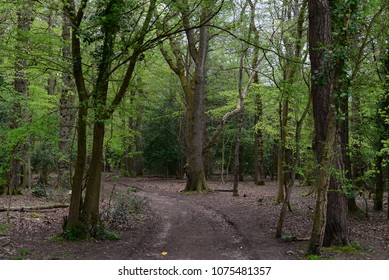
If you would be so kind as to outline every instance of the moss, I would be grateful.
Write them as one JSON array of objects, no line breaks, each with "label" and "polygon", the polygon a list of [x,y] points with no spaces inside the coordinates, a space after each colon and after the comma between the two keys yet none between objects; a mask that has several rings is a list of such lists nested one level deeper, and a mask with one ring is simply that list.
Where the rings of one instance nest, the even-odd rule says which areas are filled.
[{"label": "moss", "polygon": [[32,213],[31,216],[31,218],[35,218],[38,219],[42,217],[42,214],[38,213]]},{"label": "moss", "polygon": [[305,255],[304,259],[309,260],[327,260],[328,258],[321,256],[315,255],[309,254],[311,255]]},{"label": "moss", "polygon": [[323,249],[328,252],[340,253],[353,254],[363,253],[364,252],[369,251],[369,249],[361,245],[357,242],[353,242],[348,245],[342,246],[336,246],[332,247],[324,248]]}]

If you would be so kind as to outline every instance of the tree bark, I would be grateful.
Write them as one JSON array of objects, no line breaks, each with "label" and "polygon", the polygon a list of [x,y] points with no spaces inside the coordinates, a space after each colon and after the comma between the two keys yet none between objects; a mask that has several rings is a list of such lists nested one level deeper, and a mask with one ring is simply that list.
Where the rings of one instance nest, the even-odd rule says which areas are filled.
[{"label": "tree bark", "polygon": [[[349,84],[345,80],[344,72],[345,63],[344,50],[348,44],[348,31],[350,20],[357,7],[356,2],[350,3],[348,8],[340,14],[336,14],[339,2],[331,2],[331,9],[328,1],[309,1],[310,39],[310,50],[312,70],[312,87],[311,91],[314,111],[316,159],[319,165],[319,177],[318,186],[319,192],[313,230],[308,252],[320,254],[320,245],[329,246],[335,242],[345,245],[349,242],[346,218],[347,212],[347,199],[341,188],[346,182],[346,167],[347,161],[346,154],[348,126],[339,116],[348,113],[348,100],[342,98]],[[320,181],[325,182],[320,178],[325,171],[330,176],[329,170],[326,171],[327,165],[335,168],[336,174],[325,180],[329,185],[322,185]],[[333,144],[334,157],[323,154],[329,142]],[[339,24],[335,29],[336,39],[332,39],[332,30],[331,17]],[[332,62],[330,58],[333,53],[337,54]],[[316,213],[319,211],[326,211],[326,215]],[[327,202],[327,198],[329,203],[320,203],[319,199]],[[325,161],[331,160],[331,165]],[[328,198],[326,193],[329,189]],[[322,230],[325,225],[325,231]]]},{"label": "tree bark", "polygon": [[[206,149],[204,148],[205,118],[204,114],[205,106],[206,67],[209,39],[208,28],[205,24],[210,18],[209,7],[201,7],[199,21],[198,36],[196,36],[195,31],[190,23],[189,18],[191,14],[188,2],[184,0],[180,8],[182,16],[182,24],[185,29],[188,54],[185,62],[177,38],[170,36],[169,41],[171,52],[174,58],[172,58],[170,53],[160,44],[160,51],[171,69],[175,72],[179,79],[184,92],[185,102],[185,125],[186,137],[185,141],[186,147],[186,163],[184,168],[187,178],[186,186],[184,190],[191,192],[201,192],[208,191],[208,187],[205,179],[204,162],[204,153]],[[194,63],[194,73],[190,73],[190,65],[188,63]]]},{"label": "tree bark", "polygon": [[[59,148],[62,155],[59,165],[58,186],[65,188],[72,184],[71,183],[70,152],[70,142],[72,129],[74,125],[76,112],[73,108],[75,101],[72,90],[74,87],[71,76],[71,72],[64,70],[62,73],[62,79],[63,83],[61,87],[60,103],[59,107],[60,115],[60,123],[59,138],[60,136]],[[64,45],[62,48],[62,55],[63,59],[67,65],[70,65],[71,61],[70,21],[64,10],[62,17],[63,18],[62,29],[62,38]]]},{"label": "tree bark", "polygon": [[[255,111],[254,122],[256,126],[255,128],[254,149],[254,183],[257,185],[265,185],[263,178],[264,176],[263,159],[264,144],[263,137],[263,127],[262,129],[263,113],[262,94],[259,89],[260,82],[259,79],[259,74],[255,73],[253,78],[253,82],[255,94]],[[260,38],[260,34],[255,22],[256,12],[258,9],[257,5],[257,1],[248,0],[248,4],[250,5],[250,30],[253,35],[254,42],[259,42]],[[259,53],[260,49],[258,47],[254,47],[253,52],[254,53],[251,68],[256,69],[259,65]]]},{"label": "tree bark", "polygon": [[311,63],[311,81],[312,79],[311,91],[315,132],[315,137],[314,148],[316,157],[316,161],[318,165],[316,185],[318,191],[317,196],[314,220],[311,236],[308,249],[308,253],[319,255],[323,240],[325,228],[327,220],[327,195],[330,178],[330,168],[332,159],[333,145],[335,142],[336,129],[334,112],[330,112],[330,101],[333,85],[333,73],[329,71],[332,67],[329,60],[326,56],[331,51],[332,39],[332,32],[330,16],[330,8],[327,0],[308,0],[309,22],[309,51]]},{"label": "tree bark", "polygon": [[[11,118],[10,127],[11,129],[15,129],[19,127],[21,122],[29,123],[30,119],[27,110],[20,105],[20,100],[27,99],[29,94],[28,89],[28,79],[26,76],[26,71],[28,67],[28,61],[26,55],[28,51],[28,39],[26,33],[30,30],[32,19],[31,3],[29,2],[18,6],[17,17],[17,28],[16,47],[17,53],[15,63],[15,67],[14,88],[20,99],[14,104]],[[11,184],[10,189],[12,189],[11,193],[16,192],[19,187],[31,187],[31,171],[29,150],[31,140],[27,138],[24,143],[17,143],[18,147],[14,149],[15,155],[19,155],[20,158],[14,158],[11,160],[10,171],[10,177],[9,184]]]},{"label": "tree bark", "polygon": [[82,65],[81,43],[78,34],[79,30],[78,29],[83,18],[86,1],[83,0],[77,13],[74,0],[68,0],[64,6],[66,15],[68,16],[72,24],[71,45],[73,64],[73,74],[77,90],[79,105],[78,103],[77,136],[77,154],[74,169],[75,170],[72,181],[72,190],[70,202],[68,218],[65,227],[69,226],[72,227],[77,226],[80,222],[80,209],[82,202],[82,191],[87,154],[86,138],[88,105],[88,93],[85,82]]},{"label": "tree bark", "polygon": [[[193,91],[187,98],[187,162],[185,168],[187,176],[187,183],[184,191],[192,191],[201,192],[209,190],[205,180],[203,157],[204,131],[205,127],[205,120],[204,116],[206,75],[206,62],[208,51],[209,36],[208,33],[208,27],[203,25],[200,29],[199,42],[199,48],[196,56],[191,55],[196,58],[195,63],[195,86]],[[204,21],[206,15],[204,10],[202,13],[202,18]],[[191,48],[195,46],[190,46]]]}]

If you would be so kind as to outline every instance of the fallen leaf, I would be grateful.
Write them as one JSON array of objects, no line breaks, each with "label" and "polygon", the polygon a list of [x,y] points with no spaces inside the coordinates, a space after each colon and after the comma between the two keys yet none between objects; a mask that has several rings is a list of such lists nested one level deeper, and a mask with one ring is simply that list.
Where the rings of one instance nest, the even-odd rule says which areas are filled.
[{"label": "fallen leaf", "polygon": [[165,256],[169,253],[165,252],[160,253],[164,256]]}]

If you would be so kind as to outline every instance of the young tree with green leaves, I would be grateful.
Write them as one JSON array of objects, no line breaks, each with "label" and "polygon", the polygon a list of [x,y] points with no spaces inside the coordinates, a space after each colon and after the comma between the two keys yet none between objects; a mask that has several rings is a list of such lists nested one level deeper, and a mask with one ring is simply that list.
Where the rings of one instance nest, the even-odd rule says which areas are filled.
[{"label": "young tree with green leaves", "polygon": [[[72,227],[84,224],[88,235],[96,235],[99,228],[99,206],[105,125],[125,96],[132,80],[135,69],[140,56],[144,51],[153,46],[156,38],[152,37],[153,19],[154,14],[157,10],[157,4],[156,0],[141,2],[127,2],[119,0],[103,1],[96,3],[95,7],[91,1],[83,0],[77,5],[74,0],[64,1],[65,9],[72,25],[72,45],[73,73],[77,89],[79,102],[77,132],[78,141],[77,148],[77,156],[72,186],[72,194],[67,227]],[[97,47],[96,56],[96,68],[97,78],[91,86],[87,86],[87,81],[83,64],[84,51],[88,42],[95,42]],[[92,157],[86,175],[85,183],[86,193],[81,209],[81,194],[84,182],[84,170],[86,166],[86,137],[87,119],[89,101],[92,105],[93,119],[93,132]],[[111,78],[120,71],[124,71],[120,73],[121,80],[113,97],[109,96],[112,86]],[[94,7],[95,17],[91,19],[93,23],[87,21],[86,14]],[[130,32],[121,32],[132,26],[129,24],[135,24]],[[89,24],[94,25],[90,31],[84,28]],[[93,32],[89,37],[89,32]]]}]

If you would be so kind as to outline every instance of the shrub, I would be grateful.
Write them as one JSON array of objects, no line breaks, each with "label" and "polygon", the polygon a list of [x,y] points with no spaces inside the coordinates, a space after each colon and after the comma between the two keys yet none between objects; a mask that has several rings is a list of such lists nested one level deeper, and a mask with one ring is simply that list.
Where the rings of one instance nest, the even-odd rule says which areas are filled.
[{"label": "shrub", "polygon": [[147,202],[147,199],[136,196],[130,193],[125,196],[118,199],[111,205],[104,205],[101,213],[101,217],[102,221],[106,224],[108,228],[117,229],[129,226],[130,222],[134,217],[137,218],[137,216],[142,210]]}]

